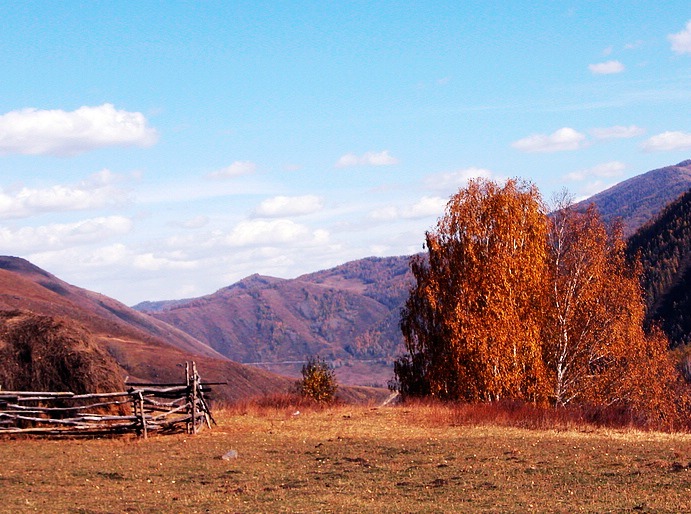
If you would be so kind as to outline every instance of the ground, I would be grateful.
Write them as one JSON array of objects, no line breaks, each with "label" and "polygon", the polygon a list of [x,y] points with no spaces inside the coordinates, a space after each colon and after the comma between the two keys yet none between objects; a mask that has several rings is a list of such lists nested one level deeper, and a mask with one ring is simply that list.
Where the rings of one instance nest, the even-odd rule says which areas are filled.
[{"label": "ground", "polygon": [[[446,407],[408,407],[399,405],[380,408],[343,406],[297,413],[292,409],[259,409],[250,407],[216,412],[219,426],[196,435],[157,436],[147,440],[132,438],[82,440],[7,439],[0,441],[0,512],[142,513],[169,512],[537,512],[691,512],[691,435],[577,427],[556,431],[504,427],[491,424],[458,426]],[[237,458],[222,459],[231,449],[237,451]]]}]

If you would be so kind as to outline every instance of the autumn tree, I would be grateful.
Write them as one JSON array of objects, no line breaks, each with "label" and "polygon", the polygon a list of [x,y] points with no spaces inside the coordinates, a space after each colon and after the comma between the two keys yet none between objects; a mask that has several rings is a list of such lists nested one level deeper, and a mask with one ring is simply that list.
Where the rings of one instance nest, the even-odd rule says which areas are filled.
[{"label": "autumn tree", "polygon": [[[565,405],[576,399],[592,393],[588,388],[596,375],[610,366],[619,350],[610,343],[615,316],[609,310],[615,308],[605,297],[615,275],[625,282],[629,280],[621,266],[611,266],[610,260],[616,256],[615,238],[608,235],[593,206],[585,212],[578,212],[570,204],[570,200],[563,196],[557,202],[550,221],[549,238],[549,300],[544,335],[545,360],[552,376],[554,402],[558,405]],[[616,303],[623,307],[633,299],[621,295]]]},{"label": "autumn tree", "polygon": [[[546,274],[546,247],[547,225],[540,195],[535,186],[511,179],[503,186],[484,180],[474,180],[451,199],[435,230],[426,234],[427,258],[417,256],[412,263],[412,271],[416,281],[402,313],[401,326],[409,355],[396,363],[396,373],[403,392],[420,393],[447,399],[494,400],[506,397],[542,402],[547,396],[547,383],[541,348],[542,306]],[[415,387],[410,388],[412,376],[416,381]]]},{"label": "autumn tree", "polygon": [[627,263],[623,252],[624,246],[620,232],[616,227],[608,233],[593,205],[584,212],[576,211],[570,204],[561,202],[551,217],[549,239],[550,291],[544,335],[545,360],[552,375],[555,403],[562,406],[579,399],[593,401],[607,396],[601,387],[610,369],[619,367],[621,357],[631,350],[631,346],[640,342],[637,332],[643,329],[639,311],[643,304],[636,269]]},{"label": "autumn tree", "polygon": [[549,241],[549,299],[544,329],[545,362],[553,387],[554,404],[585,403],[592,405],[616,405],[641,412],[672,417],[670,392],[677,378],[667,350],[667,339],[658,331],[644,332],[645,305],[640,284],[640,264],[627,260],[625,241],[618,223],[606,228],[594,206],[579,212],[563,196],[550,217]]},{"label": "autumn tree", "polygon": [[535,186],[510,179],[503,187],[487,180],[475,180],[453,197],[434,231],[426,233],[427,255],[415,257],[410,264],[415,281],[402,312],[401,326],[408,353],[395,364],[396,386],[404,396],[429,395],[440,398],[486,401],[508,398],[560,405],[575,403],[619,407],[670,419],[674,417],[670,391],[677,379],[666,351],[666,341],[660,332],[646,334],[643,329],[644,305],[639,284],[640,266],[627,262],[621,229],[605,227],[594,207],[580,213],[565,202],[549,217]]}]

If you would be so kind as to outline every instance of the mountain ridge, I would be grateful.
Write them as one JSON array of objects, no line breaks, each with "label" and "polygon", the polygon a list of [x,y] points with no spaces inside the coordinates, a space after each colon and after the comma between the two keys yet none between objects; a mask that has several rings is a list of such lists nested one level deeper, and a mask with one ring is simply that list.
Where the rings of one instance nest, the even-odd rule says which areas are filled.
[{"label": "mountain ridge", "polygon": [[592,203],[597,207],[604,222],[609,223],[618,218],[623,221],[623,228],[625,236],[630,236],[640,227],[660,213],[664,207],[675,200],[691,187],[691,159],[676,164],[652,170],[625,180],[589,198],[578,203],[577,206],[584,207]]}]

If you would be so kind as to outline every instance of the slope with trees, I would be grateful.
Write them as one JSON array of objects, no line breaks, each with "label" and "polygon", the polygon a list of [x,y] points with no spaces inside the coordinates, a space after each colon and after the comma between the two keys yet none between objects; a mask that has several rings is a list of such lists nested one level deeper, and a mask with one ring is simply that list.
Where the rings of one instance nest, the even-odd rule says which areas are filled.
[{"label": "slope with trees", "polygon": [[642,278],[642,285],[646,294],[647,310],[646,320],[649,325],[659,325],[669,338],[672,348],[691,343],[691,191],[685,193],[667,207],[660,215],[637,231],[630,239],[628,245],[628,254],[640,258],[644,272]]}]

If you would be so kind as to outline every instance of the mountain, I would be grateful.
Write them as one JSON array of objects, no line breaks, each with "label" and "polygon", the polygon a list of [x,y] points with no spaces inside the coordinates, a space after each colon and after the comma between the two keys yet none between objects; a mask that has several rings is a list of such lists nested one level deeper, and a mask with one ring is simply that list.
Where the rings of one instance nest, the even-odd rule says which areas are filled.
[{"label": "mountain", "polygon": [[691,160],[687,160],[675,165],[658,169],[633,177],[587,199],[576,205],[584,207],[592,203],[596,205],[605,222],[610,222],[617,218],[621,219],[623,223],[624,234],[628,236],[632,234],[640,227],[653,218],[667,205],[691,188]]},{"label": "mountain", "polygon": [[646,294],[647,308],[647,323],[659,325],[668,336],[673,347],[691,343],[691,191],[688,191],[666,207],[655,219],[641,228],[629,239],[627,250],[630,256],[639,255],[643,270],[643,288]]},{"label": "mountain", "polygon": [[302,362],[307,356],[318,355],[334,363],[339,382],[366,385],[384,385],[391,377],[391,361],[403,351],[402,339],[398,326],[398,315],[411,283],[407,257],[375,258],[371,257],[289,280],[254,275],[210,295],[185,301],[145,303],[133,307],[181,329],[231,359],[294,375],[298,373]]},{"label": "mountain", "polygon": [[184,362],[193,360],[197,362],[202,378],[208,382],[229,382],[214,388],[216,398],[229,401],[276,392],[283,392],[292,386],[293,380],[262,370],[232,362],[193,337],[156,319],[136,311],[110,298],[70,285],[27,261],[16,257],[0,256],[0,310],[35,314],[49,320],[45,322],[46,326],[63,326],[66,322],[77,331],[86,330],[97,344],[115,358],[123,374],[129,375],[131,381],[160,382],[178,382],[184,378]]}]

